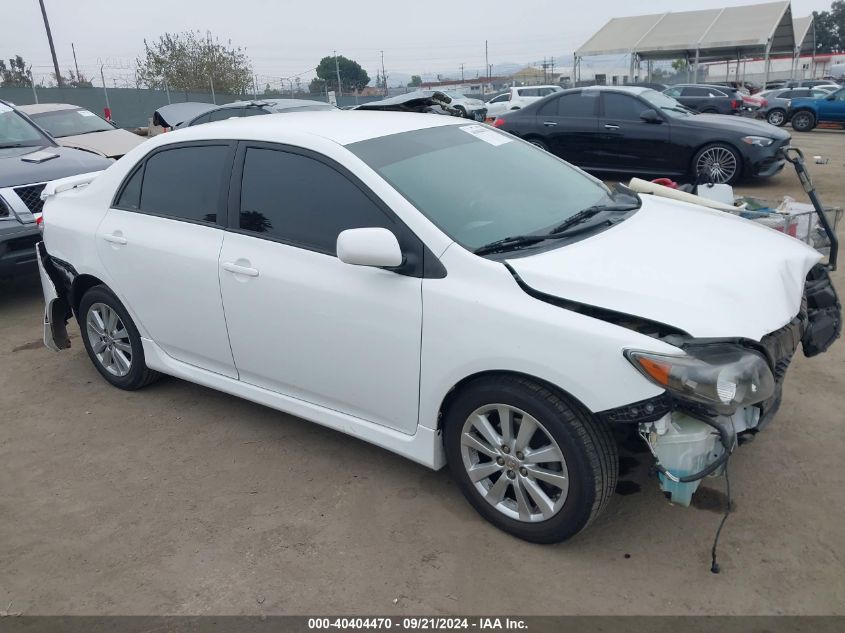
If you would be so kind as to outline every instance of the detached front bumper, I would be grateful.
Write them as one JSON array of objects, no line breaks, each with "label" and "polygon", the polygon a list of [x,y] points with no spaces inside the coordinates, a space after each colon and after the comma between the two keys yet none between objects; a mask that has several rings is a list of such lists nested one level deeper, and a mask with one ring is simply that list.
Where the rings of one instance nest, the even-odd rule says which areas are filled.
[{"label": "detached front bumper", "polygon": [[58,352],[71,346],[66,326],[68,320],[72,315],[69,298],[69,291],[70,282],[59,270],[48,254],[43,242],[39,242],[36,247],[37,262],[45,303],[43,322],[43,342],[47,348]]}]

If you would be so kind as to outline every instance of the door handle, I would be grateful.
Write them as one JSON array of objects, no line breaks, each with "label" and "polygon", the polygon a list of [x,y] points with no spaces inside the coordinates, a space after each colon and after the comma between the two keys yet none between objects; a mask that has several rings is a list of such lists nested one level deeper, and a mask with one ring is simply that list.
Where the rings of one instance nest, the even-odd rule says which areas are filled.
[{"label": "door handle", "polygon": [[543,124],[544,126],[549,127],[556,126],[557,124],[556,122],[552,121],[544,121]]},{"label": "door handle", "polygon": [[104,240],[111,243],[121,245],[126,245],[128,240],[120,235],[116,234],[107,234],[103,236]]},{"label": "door handle", "polygon": [[609,124],[605,124],[605,129],[610,130],[616,130],[620,129],[620,126],[619,125]]},{"label": "door handle", "polygon": [[237,274],[251,277],[255,277],[259,276],[259,271],[254,268],[243,266],[230,262],[225,262],[221,264],[223,269],[234,274]]}]

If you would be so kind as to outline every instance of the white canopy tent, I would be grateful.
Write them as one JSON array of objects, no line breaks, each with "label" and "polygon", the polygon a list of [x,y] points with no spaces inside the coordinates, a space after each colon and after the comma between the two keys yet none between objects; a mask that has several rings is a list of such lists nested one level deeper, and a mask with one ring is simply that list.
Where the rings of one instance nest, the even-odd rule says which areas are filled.
[{"label": "white canopy tent", "polygon": [[575,52],[575,80],[579,79],[581,58],[591,56],[627,54],[631,56],[631,78],[639,61],[685,59],[693,66],[698,77],[698,62],[763,57],[766,61],[766,77],[768,78],[770,56],[776,53],[795,55],[796,43],[790,1],[732,7],[720,9],[674,12],[611,19],[608,23]]},{"label": "white canopy tent", "polygon": [[795,42],[795,46],[793,56],[792,73],[792,77],[796,78],[797,69],[800,58],[803,55],[811,54],[815,57],[816,44],[814,23],[812,15],[807,17],[795,18],[793,21],[793,26]]}]

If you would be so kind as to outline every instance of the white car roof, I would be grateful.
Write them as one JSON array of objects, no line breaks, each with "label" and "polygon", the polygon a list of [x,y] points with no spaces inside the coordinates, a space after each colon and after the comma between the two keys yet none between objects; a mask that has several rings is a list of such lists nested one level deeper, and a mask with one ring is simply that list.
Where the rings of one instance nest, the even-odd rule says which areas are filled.
[{"label": "white car roof", "polygon": [[47,112],[66,110],[70,110],[85,109],[81,106],[61,103],[40,103],[38,104],[17,105],[17,109],[27,114],[37,114]]},{"label": "white car roof", "polygon": [[154,138],[162,144],[192,140],[221,139],[261,140],[271,142],[290,142],[291,136],[307,135],[324,138],[341,145],[414,130],[451,125],[472,124],[466,120],[454,117],[414,113],[344,110],[296,112],[230,119],[176,130]]}]

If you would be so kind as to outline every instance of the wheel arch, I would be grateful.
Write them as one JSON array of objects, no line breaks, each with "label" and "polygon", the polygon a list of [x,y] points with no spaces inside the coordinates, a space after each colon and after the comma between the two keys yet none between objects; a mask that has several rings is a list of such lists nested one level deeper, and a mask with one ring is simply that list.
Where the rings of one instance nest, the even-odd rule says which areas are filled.
[{"label": "wheel arch", "polygon": [[437,420],[437,430],[442,431],[444,422],[449,409],[460,394],[467,386],[478,381],[487,380],[503,377],[511,377],[529,380],[537,383],[552,391],[570,404],[581,409],[587,416],[592,416],[593,412],[574,396],[554,383],[534,375],[512,370],[497,369],[491,370],[478,371],[463,378],[453,385],[441,400]]},{"label": "wheel arch", "polygon": [[70,290],[70,300],[73,313],[78,316],[79,308],[82,298],[87,291],[96,286],[102,285],[108,288],[108,286],[105,282],[93,275],[89,274],[80,274],[73,279]]}]

